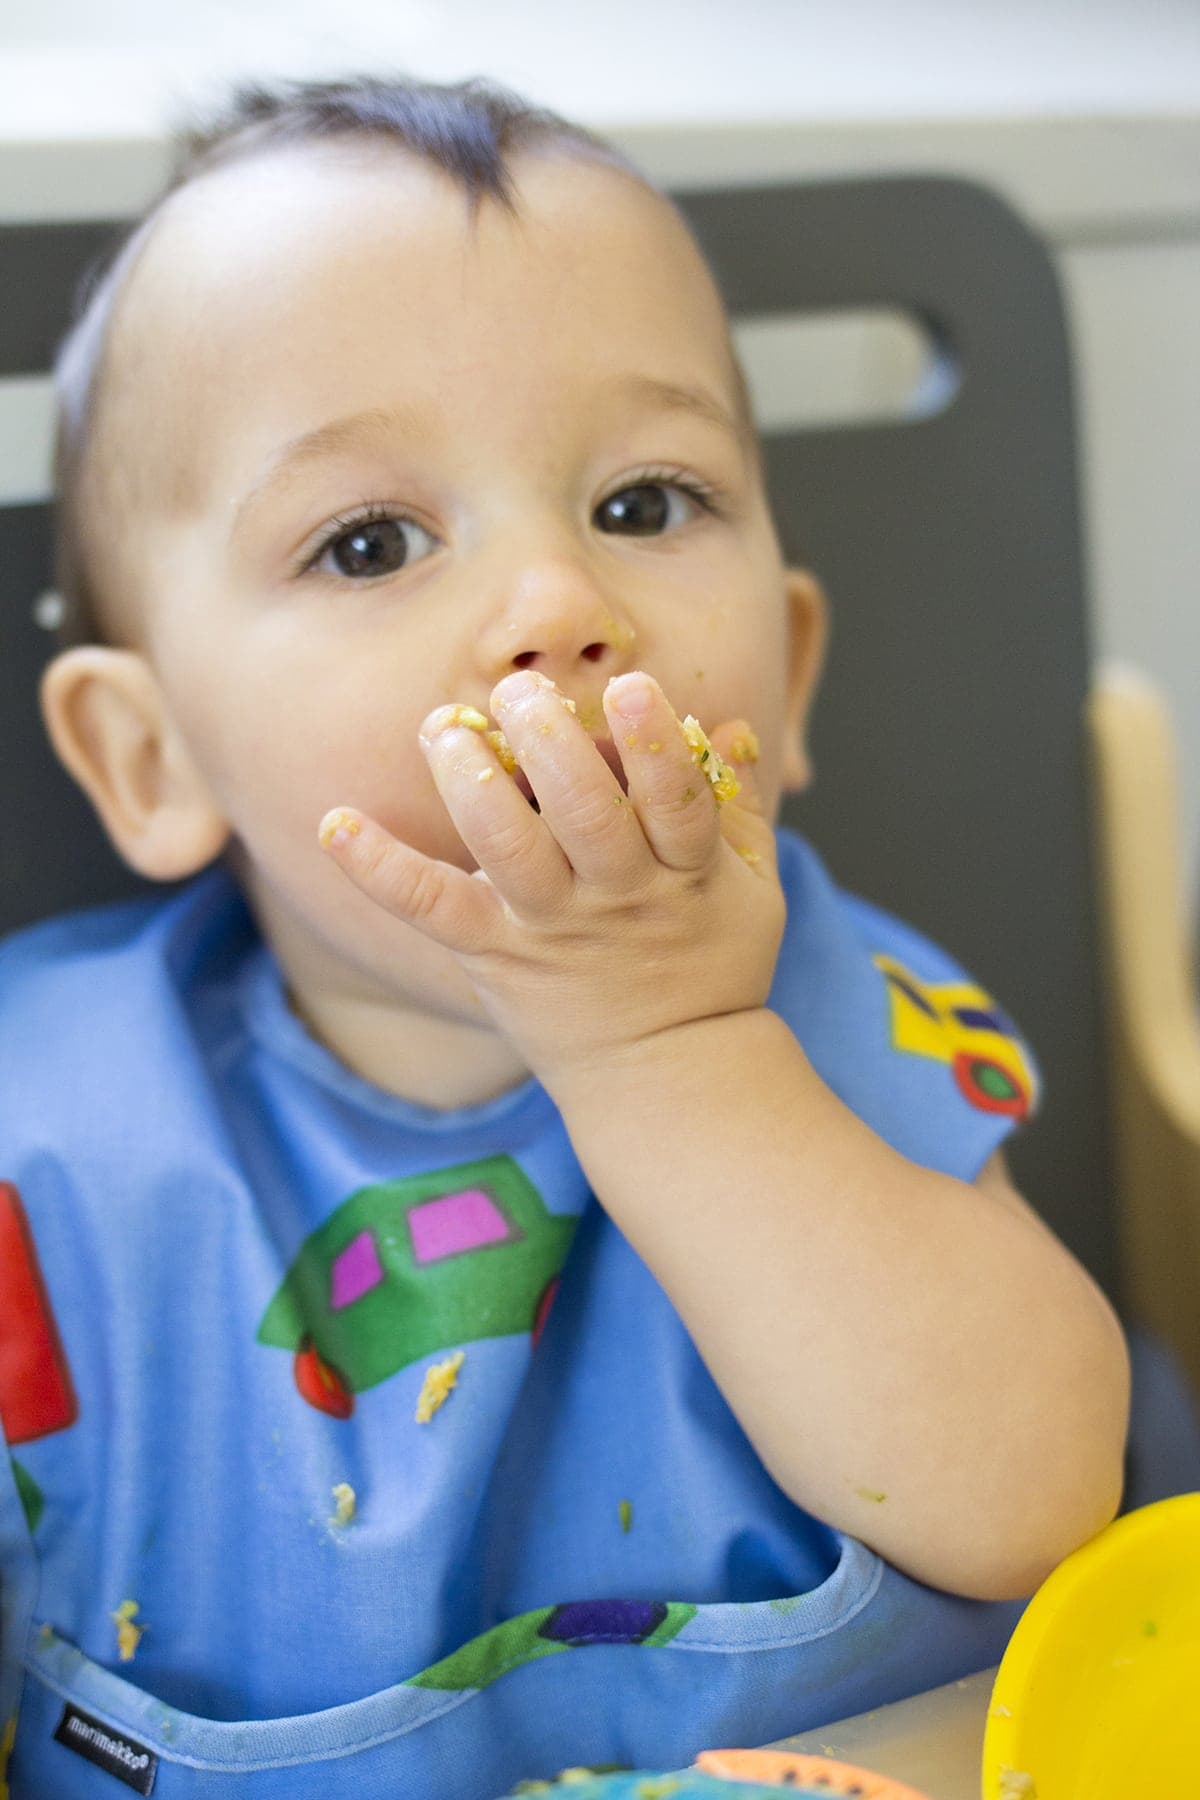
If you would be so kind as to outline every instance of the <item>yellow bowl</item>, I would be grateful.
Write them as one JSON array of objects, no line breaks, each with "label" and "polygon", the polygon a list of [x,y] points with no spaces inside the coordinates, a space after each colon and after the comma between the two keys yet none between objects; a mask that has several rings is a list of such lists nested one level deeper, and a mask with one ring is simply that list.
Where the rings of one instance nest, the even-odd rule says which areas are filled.
[{"label": "yellow bowl", "polygon": [[1034,1595],[1009,1642],[993,1688],[984,1742],[983,1800],[1177,1800],[1200,1793],[1200,1492],[1149,1505],[1120,1518],[1062,1563]]}]

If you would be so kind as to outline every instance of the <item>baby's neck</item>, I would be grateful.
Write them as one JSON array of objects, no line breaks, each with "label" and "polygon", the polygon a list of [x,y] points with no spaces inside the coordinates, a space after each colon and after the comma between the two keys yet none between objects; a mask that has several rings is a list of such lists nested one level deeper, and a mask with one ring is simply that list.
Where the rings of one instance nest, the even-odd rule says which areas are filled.
[{"label": "baby's neck", "polygon": [[352,1072],[386,1092],[420,1105],[447,1112],[487,1102],[521,1084],[530,1072],[519,1056],[490,1022],[463,971],[447,952],[414,935],[417,973],[425,978],[410,989],[378,983],[343,957],[266,883],[235,843],[225,855],[226,865],[245,897],[278,962],[289,1008],[310,1034]]},{"label": "baby's neck", "polygon": [[354,1073],[390,1093],[420,1105],[444,1111],[485,1103],[519,1084],[530,1074],[510,1045],[494,1030],[462,1021],[436,1017],[353,996],[321,993],[300,995],[289,989],[287,996],[290,1008],[311,1034]]}]

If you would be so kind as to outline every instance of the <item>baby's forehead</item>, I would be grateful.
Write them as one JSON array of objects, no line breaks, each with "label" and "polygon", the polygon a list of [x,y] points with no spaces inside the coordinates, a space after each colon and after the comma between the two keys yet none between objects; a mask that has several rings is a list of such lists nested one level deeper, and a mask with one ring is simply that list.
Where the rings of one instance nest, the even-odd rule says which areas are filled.
[{"label": "baby's forehead", "polygon": [[[173,513],[197,500],[194,450],[227,414],[255,352],[277,356],[296,330],[311,355],[327,323],[331,345],[338,343],[342,292],[362,251],[395,242],[403,261],[406,218],[420,218],[423,250],[438,253],[449,293],[471,304],[481,246],[487,246],[493,291],[506,286],[495,274],[511,261],[518,300],[521,280],[569,280],[578,245],[611,245],[649,306],[669,270],[682,305],[670,324],[677,343],[696,339],[719,380],[727,376],[737,410],[743,411],[722,305],[702,257],[672,204],[629,172],[576,156],[527,152],[512,164],[513,206],[485,193],[474,208],[463,184],[393,143],[355,139],[272,148],[206,173],[167,200],[132,273],[120,305],[105,382],[117,416],[149,446],[158,498]],[[560,328],[565,337],[582,328],[575,311],[564,309]]]},{"label": "baby's forehead", "polygon": [[[217,167],[182,187],[165,202],[131,278],[122,308],[139,314],[139,323],[193,321],[205,297],[220,299],[231,277],[250,264],[265,269],[273,254],[287,256],[289,242],[349,224],[368,240],[373,228],[372,211],[382,202],[390,214],[384,229],[393,231],[407,204],[427,225],[432,200],[450,238],[460,238],[465,261],[484,238],[507,247],[515,260],[542,231],[558,231],[569,256],[571,236],[583,241],[599,212],[629,232],[654,238],[657,255],[679,263],[678,270],[724,317],[712,278],[684,222],[670,201],[631,171],[564,148],[526,151],[512,159],[505,176],[510,201],[485,190],[472,196],[465,183],[418,154],[377,135],[272,146]],[[655,281],[658,270],[646,268],[647,280]]]}]

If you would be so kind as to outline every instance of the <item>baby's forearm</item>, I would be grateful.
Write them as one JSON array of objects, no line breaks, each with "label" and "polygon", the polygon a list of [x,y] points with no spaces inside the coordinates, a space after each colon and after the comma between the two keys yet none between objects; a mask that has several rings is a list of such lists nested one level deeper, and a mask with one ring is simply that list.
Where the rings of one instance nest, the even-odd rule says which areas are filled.
[{"label": "baby's forearm", "polygon": [[663,1034],[631,1055],[575,1073],[556,1098],[595,1194],[670,1295],[719,1386],[775,1479],[806,1510],[861,1538],[902,1569],[932,1585],[981,1598],[1028,1594],[1061,1558],[1111,1519],[1119,1500],[1128,1390],[1125,1343],[1107,1302],[1069,1253],[1019,1203],[909,1163],[852,1114],[821,1081],[781,1019],[761,1009],[708,1019]]}]

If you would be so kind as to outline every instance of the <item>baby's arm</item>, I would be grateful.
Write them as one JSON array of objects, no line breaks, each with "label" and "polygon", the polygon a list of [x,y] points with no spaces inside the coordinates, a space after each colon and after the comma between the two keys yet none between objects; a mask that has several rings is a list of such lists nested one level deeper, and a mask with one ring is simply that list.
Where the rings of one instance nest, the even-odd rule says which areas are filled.
[{"label": "baby's arm", "polygon": [[502,682],[492,704],[542,804],[539,818],[509,780],[479,780],[495,764],[486,742],[450,707],[427,720],[425,747],[440,793],[482,872],[474,877],[426,858],[358,815],[344,835],[327,819],[322,838],[363,892],[458,953],[489,1011],[555,1098],[595,1193],[665,1288],[766,1466],[794,1500],[930,1584],[979,1597],[1020,1596],[1113,1515],[1119,1496],[1128,1381],[1124,1342],[1109,1308],[1087,1276],[1012,1190],[997,1158],[973,1186],[910,1163],[858,1119],[819,1079],[788,1027],[765,1006],[785,916],[770,827],[759,811],[749,770],[739,800],[718,808],[658,687],[636,674],[610,684],[604,706],[629,779],[629,799],[553,689],[526,674]]}]

